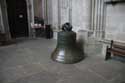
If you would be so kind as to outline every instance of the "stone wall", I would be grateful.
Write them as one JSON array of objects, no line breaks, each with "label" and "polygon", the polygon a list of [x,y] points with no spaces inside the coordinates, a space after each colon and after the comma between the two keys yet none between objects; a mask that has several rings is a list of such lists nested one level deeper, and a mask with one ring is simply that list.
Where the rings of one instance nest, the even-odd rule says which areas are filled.
[{"label": "stone wall", "polygon": [[[125,18],[124,20],[125,16],[125,3],[121,3],[123,4],[110,5],[112,4],[107,5],[106,8],[106,17],[105,15],[106,21],[106,23],[105,26],[106,24],[105,29],[105,39],[110,40],[115,40],[116,41],[125,43]],[[106,43],[108,44],[105,44],[105,43],[103,44],[102,53],[105,58],[106,53],[105,55],[106,51],[106,47],[111,44]]]},{"label": "stone wall", "polygon": [[123,42],[125,42],[125,4],[124,3],[122,4],[117,4],[113,6],[114,5],[107,5],[107,9],[106,22],[106,26],[105,33],[106,31],[105,37],[106,39],[118,41]]},{"label": "stone wall", "polygon": [[74,30],[76,31],[83,30],[87,30],[90,26],[90,11],[91,7],[90,4],[90,0],[72,0],[72,25],[74,26]]},{"label": "stone wall", "polygon": [[90,1],[92,0],[53,0],[52,3],[52,11],[53,9],[52,18],[52,25],[55,31],[58,31],[58,28],[62,26],[62,24],[66,23],[64,22],[68,22],[72,23],[73,27],[73,29],[76,33],[77,32],[81,30],[87,30],[90,26],[90,8],[91,10]]},{"label": "stone wall", "polygon": [[[85,29],[89,27],[90,13],[89,14],[90,10],[90,0],[53,0],[53,26],[57,27],[59,20],[61,25],[65,23],[66,22],[72,21],[71,22],[75,29],[76,31],[79,27],[80,30],[80,28]],[[58,8],[58,3],[60,6],[60,10],[58,10],[59,6]],[[71,13],[71,14],[68,13],[72,12]],[[71,21],[70,19],[71,17]]]}]

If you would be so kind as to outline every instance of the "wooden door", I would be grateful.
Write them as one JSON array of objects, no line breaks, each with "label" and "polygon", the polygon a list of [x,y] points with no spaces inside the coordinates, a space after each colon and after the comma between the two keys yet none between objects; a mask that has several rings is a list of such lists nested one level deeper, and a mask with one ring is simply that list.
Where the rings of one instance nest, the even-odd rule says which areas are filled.
[{"label": "wooden door", "polygon": [[24,37],[28,36],[28,27],[27,12],[27,8],[26,1],[24,0],[6,0],[7,6],[8,17],[10,30],[11,35],[13,38],[20,37]]}]

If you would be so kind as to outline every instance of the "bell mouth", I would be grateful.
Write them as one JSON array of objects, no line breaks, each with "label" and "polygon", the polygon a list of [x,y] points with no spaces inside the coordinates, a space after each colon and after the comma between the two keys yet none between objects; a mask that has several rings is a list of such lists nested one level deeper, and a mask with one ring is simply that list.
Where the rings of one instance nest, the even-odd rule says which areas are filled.
[{"label": "bell mouth", "polygon": [[53,61],[58,62],[64,64],[74,64],[80,62],[84,59],[84,57],[76,60],[68,61],[70,60],[64,60],[56,59],[52,58]]},{"label": "bell mouth", "polygon": [[65,49],[67,50],[63,50],[59,48],[58,50],[58,48],[52,53],[51,58],[53,61],[65,64],[72,64],[77,63],[81,61],[85,58],[83,52],[79,50],[73,51],[75,50],[70,49],[72,50]]}]

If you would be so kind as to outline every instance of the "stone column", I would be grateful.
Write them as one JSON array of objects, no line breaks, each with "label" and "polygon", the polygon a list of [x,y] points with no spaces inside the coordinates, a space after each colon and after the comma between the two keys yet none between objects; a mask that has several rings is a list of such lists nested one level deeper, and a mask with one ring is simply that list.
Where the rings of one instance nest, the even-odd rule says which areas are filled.
[{"label": "stone column", "polygon": [[33,30],[31,26],[31,24],[34,24],[34,7],[33,0],[26,0],[27,6],[27,12],[28,16],[27,14],[28,18],[27,16],[28,21],[28,25],[29,33],[29,37],[31,37],[35,34],[33,34]]},{"label": "stone column", "polygon": [[4,32],[3,23],[2,16],[1,5],[0,3],[0,31],[3,32]]},{"label": "stone column", "polygon": [[71,0],[60,0],[60,14],[61,18],[60,16],[61,20],[61,25],[67,22],[69,22],[69,17],[71,19],[70,15],[72,14],[69,15],[70,5],[70,1],[73,1]]},{"label": "stone column", "polygon": [[104,0],[91,0],[92,9],[91,16],[91,21],[92,19],[91,24],[90,30],[93,31],[94,35],[94,37],[99,38],[103,38],[104,30],[104,12],[105,14],[104,8],[105,8],[104,4]]},{"label": "stone column", "polygon": [[52,11],[53,9],[52,16],[52,23],[54,31],[54,36],[56,40],[57,38],[57,32],[61,30],[62,23],[63,24],[66,22],[71,22],[72,18],[72,7],[71,9],[72,5],[72,0],[52,0]]},{"label": "stone column", "polygon": [[0,3],[2,15],[3,27],[3,33],[4,31],[7,35],[7,36],[8,41],[11,37],[10,34],[8,21],[7,10],[6,0],[0,0]]}]

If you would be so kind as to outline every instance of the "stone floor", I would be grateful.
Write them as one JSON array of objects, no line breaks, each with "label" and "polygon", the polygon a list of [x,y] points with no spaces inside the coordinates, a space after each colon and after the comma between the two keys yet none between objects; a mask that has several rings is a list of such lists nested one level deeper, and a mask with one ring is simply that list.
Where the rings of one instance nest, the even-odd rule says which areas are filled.
[{"label": "stone floor", "polygon": [[1,47],[0,48],[0,83],[125,83],[125,64],[119,61],[114,60],[104,61],[104,57],[102,57],[100,51],[101,47],[99,47],[96,44],[94,48],[93,45],[87,46],[86,54],[87,56],[84,60],[78,63],[74,64],[62,64],[54,62],[50,59],[51,52],[52,52],[56,45],[56,41],[55,40],[43,39],[28,39],[22,40],[24,39],[18,39],[17,43],[12,45]]}]

